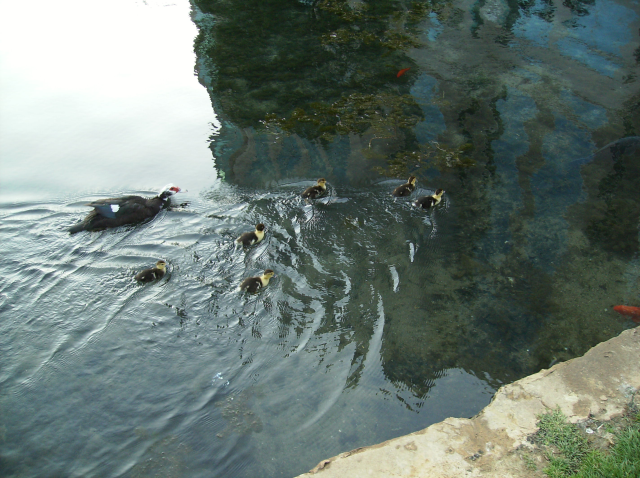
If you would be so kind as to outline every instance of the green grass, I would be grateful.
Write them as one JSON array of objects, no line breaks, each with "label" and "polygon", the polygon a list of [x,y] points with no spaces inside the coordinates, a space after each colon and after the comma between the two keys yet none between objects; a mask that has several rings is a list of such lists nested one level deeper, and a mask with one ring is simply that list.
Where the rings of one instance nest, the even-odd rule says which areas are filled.
[{"label": "green grass", "polygon": [[550,478],[640,478],[640,415],[636,415],[633,423],[617,433],[614,446],[607,452],[590,448],[588,441],[575,424],[568,423],[559,408],[539,416],[539,425],[538,439],[540,443],[554,448],[557,453],[547,452],[547,458],[550,464],[544,471]]},{"label": "green grass", "polygon": [[577,474],[573,475],[576,478],[636,478],[640,477],[640,429],[630,427],[620,433],[617,437],[617,441],[609,453],[604,453],[598,450],[591,451],[585,458]]},{"label": "green grass", "polygon": [[570,476],[578,471],[581,463],[588,452],[588,444],[586,438],[582,436],[576,426],[567,422],[563,413],[558,408],[550,412],[539,416],[539,437],[542,443],[546,445],[555,447],[559,453],[555,454],[550,452],[546,455],[549,461],[549,466],[545,469],[545,473],[552,478],[562,478]]}]

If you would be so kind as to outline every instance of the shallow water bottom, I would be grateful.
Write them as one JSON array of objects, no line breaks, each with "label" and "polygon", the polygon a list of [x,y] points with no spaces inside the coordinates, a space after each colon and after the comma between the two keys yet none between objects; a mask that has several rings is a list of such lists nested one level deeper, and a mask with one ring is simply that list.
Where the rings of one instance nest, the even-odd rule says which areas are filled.
[{"label": "shallow water bottom", "polygon": [[[606,334],[614,335],[628,325],[605,312],[612,294],[621,294],[637,280],[636,265],[590,246],[576,229],[567,235],[565,255],[555,255],[551,273],[539,265],[545,256],[523,261],[523,250],[509,230],[497,228],[479,238],[466,232],[461,199],[449,194],[436,209],[426,212],[386,194],[400,182],[385,181],[365,190],[331,187],[326,198],[309,204],[296,195],[307,183],[282,184],[270,191],[248,191],[223,184],[160,213],[154,220],[139,226],[69,236],[64,230],[85,213],[79,197],[65,202],[3,204],[1,214],[3,242],[1,353],[5,357],[1,380],[2,463],[9,476],[212,476],[292,476],[307,471],[323,458],[415,431],[450,416],[471,417],[485,406],[498,386],[583,351]],[[236,291],[243,277],[259,274],[268,267],[277,274],[265,290],[250,297]],[[153,285],[137,285],[133,274],[161,258],[169,262],[168,276]],[[237,250],[233,239],[260,221],[267,226],[266,240],[251,249]],[[433,192],[424,186],[416,194]]]}]

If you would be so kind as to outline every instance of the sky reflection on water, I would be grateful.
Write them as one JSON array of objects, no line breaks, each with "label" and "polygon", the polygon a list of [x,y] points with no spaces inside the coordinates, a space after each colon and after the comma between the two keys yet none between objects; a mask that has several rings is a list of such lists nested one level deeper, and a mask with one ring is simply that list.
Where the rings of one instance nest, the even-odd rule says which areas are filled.
[{"label": "sky reflection on water", "polygon": [[148,188],[154,190],[170,182],[186,184],[195,191],[212,184],[217,180],[209,152],[203,147],[218,123],[206,94],[193,73],[195,58],[191,44],[197,32],[189,17],[188,2],[176,2],[166,6],[164,1],[117,1],[107,3],[78,1],[25,3],[2,0],[3,15],[0,21],[1,69],[0,107],[1,195],[41,197],[45,193],[69,193]]}]

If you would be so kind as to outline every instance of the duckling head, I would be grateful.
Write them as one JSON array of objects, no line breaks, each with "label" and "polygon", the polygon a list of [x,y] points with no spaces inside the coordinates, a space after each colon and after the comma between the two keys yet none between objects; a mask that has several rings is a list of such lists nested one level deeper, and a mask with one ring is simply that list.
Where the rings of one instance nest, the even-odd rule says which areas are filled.
[{"label": "duckling head", "polygon": [[275,274],[273,270],[270,269],[266,269],[268,270],[265,270],[262,276],[264,278],[268,280],[268,279],[272,278]]},{"label": "duckling head", "polygon": [[439,198],[441,198],[441,196],[446,192],[442,189],[437,189],[435,193],[435,196]]},{"label": "duckling head", "polygon": [[410,176],[408,180],[409,181],[407,182],[413,186],[415,186],[416,181],[416,177],[414,176]]},{"label": "duckling head", "polygon": [[321,178],[317,180],[317,185],[322,187],[325,188],[326,186],[326,180],[325,178]]},{"label": "duckling head", "polygon": [[256,231],[263,232],[265,229],[265,227],[263,223],[260,223],[256,225]]},{"label": "duckling head", "polygon": [[156,268],[160,269],[161,270],[166,271],[166,261],[162,260],[158,260],[156,264]]}]

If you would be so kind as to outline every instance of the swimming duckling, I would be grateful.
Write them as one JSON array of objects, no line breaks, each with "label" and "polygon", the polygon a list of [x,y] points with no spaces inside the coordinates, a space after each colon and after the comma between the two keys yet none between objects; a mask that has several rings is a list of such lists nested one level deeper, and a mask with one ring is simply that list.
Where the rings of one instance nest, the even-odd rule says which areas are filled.
[{"label": "swimming duckling", "polygon": [[427,209],[436,205],[440,203],[443,195],[445,191],[442,189],[438,189],[433,195],[427,196],[421,196],[415,201],[415,205],[422,208]]},{"label": "swimming duckling", "polygon": [[396,197],[402,197],[409,196],[415,189],[416,177],[411,175],[406,183],[401,185],[394,189],[392,195]]},{"label": "swimming duckling", "polygon": [[260,223],[255,226],[255,231],[251,232],[245,232],[235,240],[238,245],[242,244],[244,246],[250,246],[259,242],[263,240],[265,228],[264,224]]},{"label": "swimming duckling", "polygon": [[317,184],[308,188],[300,195],[304,198],[315,199],[325,194],[326,192],[326,178],[321,178],[317,180]]},{"label": "swimming duckling", "polygon": [[166,263],[163,259],[156,262],[156,267],[146,269],[136,274],[135,279],[140,282],[151,282],[163,277],[166,271]]},{"label": "swimming duckling", "polygon": [[270,280],[275,274],[273,270],[267,268],[261,276],[247,278],[243,281],[239,287],[240,291],[247,291],[250,293],[255,293],[262,288],[267,286]]}]

